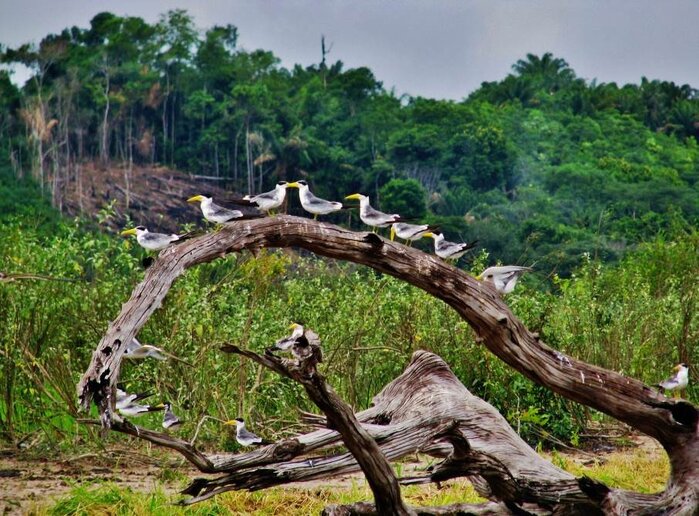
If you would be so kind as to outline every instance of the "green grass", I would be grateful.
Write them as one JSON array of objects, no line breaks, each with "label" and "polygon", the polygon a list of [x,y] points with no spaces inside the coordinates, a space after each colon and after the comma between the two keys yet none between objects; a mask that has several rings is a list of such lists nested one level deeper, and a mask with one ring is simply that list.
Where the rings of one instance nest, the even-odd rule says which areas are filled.
[{"label": "green grass", "polygon": [[[172,505],[183,497],[177,494],[168,494],[161,483],[150,493],[137,492],[130,488],[124,488],[112,483],[75,487],[66,495],[61,497],[52,505],[34,506],[30,510],[33,515],[92,515],[96,514],[115,515],[136,514],[161,516],[212,514],[299,515],[318,514],[327,505],[337,503],[349,503],[372,499],[371,491],[363,481],[353,481],[348,485],[340,487],[294,488],[275,488],[263,491],[252,492],[242,491],[225,493],[213,499],[185,508]],[[482,502],[468,481],[459,480],[447,483],[442,490],[433,485],[403,488],[404,497],[412,505],[443,505],[460,502]]]}]

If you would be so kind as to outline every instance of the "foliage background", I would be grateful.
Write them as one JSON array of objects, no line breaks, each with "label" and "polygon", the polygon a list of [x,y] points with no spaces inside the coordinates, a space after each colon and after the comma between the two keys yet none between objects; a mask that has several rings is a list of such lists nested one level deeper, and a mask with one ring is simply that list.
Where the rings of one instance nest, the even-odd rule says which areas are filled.
[{"label": "foliage background", "polygon": [[[699,99],[691,86],[643,78],[638,85],[599,84],[582,80],[561,57],[526,55],[503,81],[487,83],[460,102],[397,96],[364,67],[345,69],[342,62],[285,69],[271,52],[237,48],[237,29],[230,25],[198,31],[185,11],[170,11],[156,24],[102,12],[85,28],[72,27],[32,45],[1,49],[3,63],[25,63],[35,74],[22,89],[12,84],[7,71],[0,71],[0,271],[35,272],[73,280],[0,283],[0,436],[11,443],[32,442],[55,448],[83,443],[92,432],[77,425],[74,387],[104,329],[141,276],[140,250],[108,233],[109,222],[128,223],[129,211],[110,204],[88,219],[68,209],[70,197],[84,194],[86,162],[94,175],[107,166],[124,169],[124,189],[135,166],[163,165],[218,178],[233,192],[252,193],[269,189],[277,180],[307,178],[316,194],[335,200],[361,190],[379,207],[440,225],[450,239],[478,239],[484,251],[460,264],[473,271],[496,262],[535,264],[536,269],[507,300],[517,314],[550,345],[566,353],[656,384],[676,362],[698,363],[696,307],[699,242],[696,229],[699,218]],[[552,437],[576,443],[590,421],[600,417],[530,383],[476,345],[470,330],[446,306],[411,287],[368,270],[285,251],[232,257],[188,271],[138,337],[197,364],[192,369],[175,362],[126,365],[123,376],[130,390],[155,390],[160,398],[172,401],[186,421],[183,433],[189,435],[203,413],[223,418],[243,416],[275,432],[294,432],[298,408],[311,408],[296,386],[216,351],[217,344],[228,340],[260,351],[283,333],[292,319],[301,319],[322,335],[331,383],[358,409],[401,371],[415,349],[429,349],[443,356],[468,388],[497,407],[529,441],[549,444]],[[229,432],[207,422],[200,439],[207,444],[235,448]],[[687,395],[696,401],[697,389],[693,385]]]}]

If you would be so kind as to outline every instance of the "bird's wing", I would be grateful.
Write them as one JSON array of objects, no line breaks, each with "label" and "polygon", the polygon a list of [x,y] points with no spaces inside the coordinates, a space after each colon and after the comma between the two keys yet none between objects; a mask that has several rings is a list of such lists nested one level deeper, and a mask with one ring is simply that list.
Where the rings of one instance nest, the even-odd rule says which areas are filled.
[{"label": "bird's wing", "polygon": [[279,339],[275,342],[275,343],[273,347],[275,349],[283,350],[287,350],[291,348],[295,341],[295,339],[290,337],[284,337]]},{"label": "bird's wing", "polygon": [[312,330],[310,329],[305,329],[304,332],[303,336],[304,336],[308,344],[313,345],[320,345],[321,341],[318,334]]},{"label": "bird's wing", "polygon": [[658,384],[661,387],[668,390],[675,389],[679,384],[679,382],[678,375],[673,375],[673,376],[664,380]]},{"label": "bird's wing", "polygon": [[243,212],[239,210],[234,210],[220,206],[212,202],[210,206],[211,215],[218,217],[228,217],[229,219],[240,218],[243,216]]},{"label": "bird's wing", "polygon": [[[165,360],[166,357],[178,361],[187,365],[193,368],[193,364],[182,359],[157,347],[149,345],[142,346],[150,351],[149,355],[159,360]],[[156,354],[160,356],[156,356]]]}]

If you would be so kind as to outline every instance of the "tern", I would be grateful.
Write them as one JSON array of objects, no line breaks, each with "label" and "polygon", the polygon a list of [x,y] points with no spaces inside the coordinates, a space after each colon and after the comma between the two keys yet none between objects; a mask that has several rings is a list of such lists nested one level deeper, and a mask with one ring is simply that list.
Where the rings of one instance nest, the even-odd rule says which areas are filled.
[{"label": "tern", "polygon": [[476,242],[466,243],[458,243],[446,241],[443,234],[439,231],[428,231],[423,234],[423,237],[433,237],[435,254],[441,258],[448,260],[457,260],[467,252],[475,247]]},{"label": "tern", "polygon": [[340,202],[328,201],[320,198],[314,195],[310,190],[308,184],[304,179],[287,184],[288,188],[295,188],[299,189],[299,196],[301,204],[305,211],[313,214],[315,219],[317,219],[318,215],[325,215],[342,209],[344,205]]},{"label": "tern", "polygon": [[678,393],[686,388],[688,384],[688,375],[689,365],[682,363],[674,367],[675,374],[659,383],[658,386],[663,389],[675,391],[675,393]]},{"label": "tern", "polygon": [[411,245],[412,241],[420,240],[427,232],[435,231],[438,227],[425,224],[421,225],[410,224],[401,222],[391,224],[391,240],[394,240],[396,236],[406,241],[407,245]]},{"label": "tern", "polygon": [[192,236],[191,232],[180,235],[174,234],[152,233],[148,231],[148,229],[143,226],[137,226],[137,227],[125,230],[121,232],[122,236],[136,235],[137,242],[145,249],[151,251],[160,251],[166,248],[172,243],[183,240]]},{"label": "tern", "polygon": [[200,207],[205,219],[210,222],[221,224],[237,219],[241,219],[245,217],[243,211],[229,209],[218,205],[214,203],[212,197],[208,197],[203,195],[196,195],[187,199],[188,203],[200,202]]},{"label": "tern", "polygon": [[360,218],[364,224],[373,228],[384,228],[402,220],[401,216],[397,214],[387,214],[372,207],[369,202],[369,197],[358,193],[345,196],[345,199],[352,200],[359,200],[360,204]]},{"label": "tern", "polygon": [[294,322],[288,328],[293,331],[289,336],[283,337],[277,340],[273,346],[268,349],[268,351],[287,351],[291,349],[295,341],[304,334],[304,327],[302,324]]},{"label": "tern", "polygon": [[267,192],[256,195],[246,195],[243,199],[258,207],[258,209],[267,213],[281,206],[285,200],[287,187],[290,184],[286,181],[281,181],[276,184],[275,189]]},{"label": "tern", "polygon": [[241,418],[236,418],[236,419],[224,422],[227,425],[236,425],[236,441],[243,446],[256,446],[272,444],[272,441],[267,441],[246,429],[244,420]]},{"label": "tern", "polygon": [[136,417],[151,412],[163,410],[166,407],[162,404],[154,406],[152,405],[142,405],[134,403],[129,403],[131,404],[126,405],[119,409],[118,408],[119,413],[125,416]]},{"label": "tern", "polygon": [[165,351],[158,347],[146,344],[142,344],[134,337],[125,350],[123,355],[125,359],[131,359],[135,360],[139,359],[152,358],[162,361],[166,360],[169,358],[176,360],[192,367],[192,364]]},{"label": "tern", "polygon": [[176,426],[181,424],[181,420],[173,413],[171,403],[165,401],[163,404],[165,410],[163,416],[162,427],[165,429],[169,429]]},{"label": "tern", "polygon": [[519,278],[526,272],[532,271],[532,267],[518,266],[494,266],[486,269],[479,275],[476,278],[483,281],[491,283],[500,294],[508,294],[513,291]]},{"label": "tern", "polygon": [[117,387],[115,409],[120,410],[134,404],[135,402],[152,396],[152,393],[136,393],[130,394],[123,390]]}]

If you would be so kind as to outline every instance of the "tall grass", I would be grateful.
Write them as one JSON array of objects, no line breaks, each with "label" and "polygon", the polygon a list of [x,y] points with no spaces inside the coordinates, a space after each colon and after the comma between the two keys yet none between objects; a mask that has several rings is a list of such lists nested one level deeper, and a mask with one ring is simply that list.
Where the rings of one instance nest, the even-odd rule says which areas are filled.
[{"label": "tall grass", "polygon": [[[176,282],[163,304],[138,335],[143,342],[154,344],[195,364],[193,369],[176,361],[125,363],[121,375],[129,390],[153,390],[173,404],[185,423],[181,434],[191,436],[199,419],[206,413],[223,419],[241,416],[249,419],[254,430],[261,427],[282,433],[296,431],[297,409],[313,409],[298,386],[245,360],[218,352],[219,343],[229,342],[260,351],[286,332],[290,321],[299,319],[322,335],[325,359],[323,369],[340,394],[359,410],[366,407],[377,392],[401,372],[415,349],[428,349],[442,356],[468,388],[497,407],[524,436],[535,442],[547,433],[574,443],[588,416],[581,408],[524,379],[475,342],[471,330],[448,306],[412,286],[362,267],[301,255],[293,251],[263,251],[256,259],[247,254],[230,256],[189,270]],[[0,271],[35,272],[77,281],[26,281],[0,284],[0,433],[6,441],[37,440],[48,445],[73,445],[92,435],[74,423],[77,412],[74,388],[103,332],[144,272],[139,267],[140,248],[116,236],[87,231],[79,222],[58,224],[51,232],[18,219],[3,221],[0,233]],[[655,383],[680,359],[697,363],[696,279],[699,242],[696,233],[683,233],[672,241],[658,240],[612,269],[586,259],[574,278],[558,281],[553,293],[536,289],[537,276],[528,277],[506,301],[531,329],[540,332],[548,343],[573,356]],[[213,420],[206,420],[199,435],[200,442],[225,449],[237,447],[229,432]],[[145,425],[157,426],[157,415],[142,419]],[[483,253],[474,268],[480,268],[488,258]]]}]

